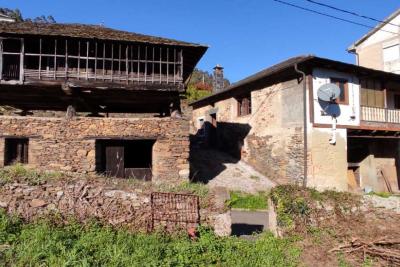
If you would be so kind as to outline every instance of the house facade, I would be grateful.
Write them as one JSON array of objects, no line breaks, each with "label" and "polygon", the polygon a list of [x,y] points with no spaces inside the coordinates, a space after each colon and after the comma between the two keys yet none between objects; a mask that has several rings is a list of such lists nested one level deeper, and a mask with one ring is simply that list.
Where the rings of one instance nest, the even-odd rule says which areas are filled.
[{"label": "house facade", "polygon": [[[223,91],[192,103],[193,113],[191,133],[206,146],[221,149],[246,162],[279,184],[293,183],[302,184],[319,189],[386,191],[388,182],[394,190],[398,188],[397,175],[399,164],[400,107],[397,102],[400,95],[400,79],[399,75],[317,57],[311,55],[292,58],[262,71],[232,85]],[[335,103],[326,103],[318,98],[318,91],[323,85],[334,82],[340,89],[340,94]]]},{"label": "house facade", "polygon": [[387,71],[389,72],[400,73],[400,40],[399,36],[400,32],[400,9],[398,9],[381,23],[349,47],[348,52],[356,54],[358,65],[375,69]]},{"label": "house facade", "polygon": [[95,173],[125,178],[131,177],[155,181],[169,181],[188,178],[189,172],[189,121],[180,115],[180,101],[179,94],[185,90],[185,83],[196,64],[208,48],[200,45],[163,38],[120,31],[99,26],[75,24],[57,24],[22,22],[0,22],[0,120],[0,167],[18,163],[27,164],[40,169],[84,173]]}]

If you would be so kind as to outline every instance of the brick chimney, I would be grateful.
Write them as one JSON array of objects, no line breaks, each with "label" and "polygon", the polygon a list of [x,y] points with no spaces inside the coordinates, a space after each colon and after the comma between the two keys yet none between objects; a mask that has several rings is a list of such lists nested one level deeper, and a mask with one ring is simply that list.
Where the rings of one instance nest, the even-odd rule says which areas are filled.
[{"label": "brick chimney", "polygon": [[218,64],[213,68],[213,93],[217,93],[223,90],[224,88],[224,79],[223,70],[224,68]]}]

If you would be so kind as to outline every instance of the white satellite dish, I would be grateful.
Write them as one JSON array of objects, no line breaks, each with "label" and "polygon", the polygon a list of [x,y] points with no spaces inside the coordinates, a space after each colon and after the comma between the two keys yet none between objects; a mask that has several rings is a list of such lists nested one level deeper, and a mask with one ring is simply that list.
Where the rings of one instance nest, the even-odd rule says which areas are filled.
[{"label": "white satellite dish", "polygon": [[323,101],[328,102],[334,102],[340,95],[340,89],[337,85],[332,83],[322,85],[318,90],[317,93],[318,98]]}]

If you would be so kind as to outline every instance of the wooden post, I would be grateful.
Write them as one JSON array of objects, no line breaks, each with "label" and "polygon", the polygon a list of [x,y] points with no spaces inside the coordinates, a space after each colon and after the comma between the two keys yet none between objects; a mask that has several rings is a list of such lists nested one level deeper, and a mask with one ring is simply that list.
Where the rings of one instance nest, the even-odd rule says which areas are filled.
[{"label": "wooden post", "polygon": [[119,49],[118,54],[118,67],[119,81],[121,81],[121,44],[119,44],[119,48],[117,49]]},{"label": "wooden post", "polygon": [[105,50],[106,52],[106,47],[105,47],[106,45],[104,41],[103,46],[103,64],[102,68],[103,66],[103,72],[102,70],[103,76],[103,82],[105,79],[105,57],[106,53]]},{"label": "wooden post", "polygon": [[180,53],[180,77],[182,80],[183,76],[183,51],[181,48]]},{"label": "wooden post", "polygon": [[144,81],[146,84],[147,76],[147,45],[145,48],[145,70]]},{"label": "wooden post", "polygon": [[113,65],[114,61],[114,43],[112,43],[111,46],[112,51],[111,52],[111,81],[113,81],[113,71],[114,63]]},{"label": "wooden post", "polygon": [[160,77],[159,82],[162,83],[162,49],[160,46],[160,60],[159,65],[160,63],[159,69],[160,67],[159,73]]},{"label": "wooden post", "polygon": [[57,66],[56,68],[57,64],[56,66],[57,62],[57,39],[55,39],[54,46],[55,44],[54,53],[54,70],[53,79],[56,80],[56,74]]},{"label": "wooden post", "polygon": [[21,44],[20,59],[20,82],[22,83],[24,80],[24,57],[25,53],[24,44],[24,38],[19,39],[21,40]]},{"label": "wooden post", "polygon": [[155,48],[153,45],[152,54],[152,83],[154,83],[154,75],[155,71],[154,67],[155,55]]},{"label": "wooden post", "polygon": [[89,61],[89,41],[87,41],[87,47],[86,51],[87,49],[86,53],[87,51],[86,56],[86,80],[88,80],[89,76],[89,65],[88,67]]},{"label": "wooden post", "polygon": [[140,79],[140,51],[141,53],[140,49],[140,45],[138,45],[138,55],[137,59],[138,59],[137,63],[138,65],[137,72],[137,76],[138,80],[137,80],[139,83]]},{"label": "wooden post", "polygon": [[38,77],[40,81],[41,78],[41,73],[42,57],[42,38],[40,38],[39,41],[39,72]]},{"label": "wooden post", "polygon": [[174,48],[174,53],[173,68],[174,84],[176,83],[176,48]]},{"label": "wooden post", "polygon": [[66,38],[65,43],[65,77],[67,80],[68,76],[68,43]]},{"label": "wooden post", "polygon": [[3,40],[4,39],[0,38],[0,80],[2,80],[3,70]]},{"label": "wooden post", "polygon": [[94,79],[97,80],[97,55],[98,51],[97,53],[98,48],[97,41],[95,41],[95,59],[94,74]]},{"label": "wooden post", "polygon": [[167,58],[166,56],[167,60],[167,69],[166,67],[167,72],[167,76],[166,81],[168,85],[169,81],[169,48],[167,48]]},{"label": "wooden post", "polygon": [[77,71],[78,81],[80,78],[80,51],[81,45],[79,40],[78,42],[78,66],[77,64],[78,69]]},{"label": "wooden post", "polygon": [[129,55],[129,45],[127,45],[126,48],[126,63],[125,61],[126,69],[126,82],[128,85],[129,79],[129,63],[128,59]]}]

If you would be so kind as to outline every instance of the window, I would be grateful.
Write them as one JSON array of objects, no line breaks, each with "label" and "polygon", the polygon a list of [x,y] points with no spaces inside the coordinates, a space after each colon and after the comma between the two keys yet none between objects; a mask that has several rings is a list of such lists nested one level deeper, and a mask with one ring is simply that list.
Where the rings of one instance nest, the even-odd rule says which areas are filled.
[{"label": "window", "polygon": [[238,116],[244,116],[250,114],[251,114],[251,95],[250,93],[248,94],[237,98],[238,106]]},{"label": "window", "polygon": [[28,163],[28,142],[29,142],[27,138],[6,138],[5,141],[4,165],[10,165],[18,163],[24,164]]},{"label": "window", "polygon": [[383,61],[385,62],[389,62],[397,60],[400,58],[400,49],[399,44],[395,45],[394,45],[386,47],[383,50]]},{"label": "window", "polygon": [[382,84],[379,80],[367,79],[363,79],[360,81],[361,89],[361,105],[363,106],[376,107],[384,108],[385,106],[385,99]]},{"label": "window", "polygon": [[336,78],[330,78],[331,83],[333,83],[337,85],[340,89],[340,94],[339,98],[337,98],[336,102],[339,104],[347,105],[349,104],[348,89],[348,81],[344,79]]}]

